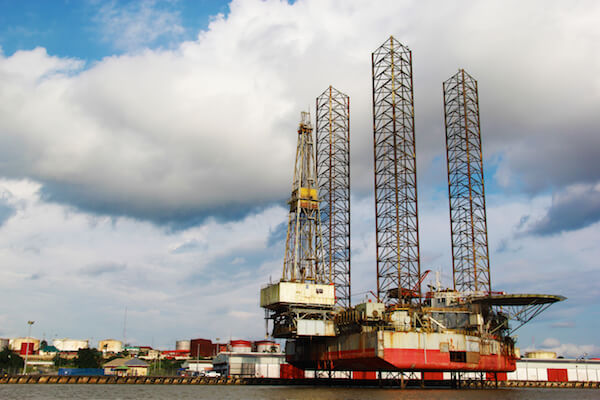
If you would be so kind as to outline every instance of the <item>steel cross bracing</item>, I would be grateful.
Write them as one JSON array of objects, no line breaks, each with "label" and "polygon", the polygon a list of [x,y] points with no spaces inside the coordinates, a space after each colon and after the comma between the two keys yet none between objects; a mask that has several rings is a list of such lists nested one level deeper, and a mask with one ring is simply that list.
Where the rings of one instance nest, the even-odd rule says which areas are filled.
[{"label": "steel cross bracing", "polygon": [[320,215],[314,149],[312,135],[312,129],[309,113],[303,112],[302,117],[298,130],[298,141],[291,198],[288,203],[290,207],[282,281],[296,282],[331,283],[331,269],[325,267],[323,260],[323,253]]},{"label": "steel cross bracing", "polygon": [[[552,305],[552,303],[535,303],[533,302],[529,305],[497,306],[493,307],[496,312],[502,315],[505,315],[507,319],[505,325],[498,328],[504,328],[508,329],[508,335],[513,335],[514,332],[540,314]],[[514,321],[517,325],[509,327],[508,324],[508,320]]]},{"label": "steel cross bracing", "polygon": [[484,183],[477,82],[462,69],[443,83],[447,156],[449,201],[450,209],[454,288],[461,292],[491,292]]},{"label": "steel cross bracing", "polygon": [[[419,282],[420,272],[416,171],[412,63],[411,51],[391,36],[387,41],[372,54],[373,116],[374,138],[376,232],[377,270],[377,292],[379,300],[389,304],[396,302],[393,297],[403,298],[403,293],[410,293],[405,302],[419,301],[421,291]],[[395,291],[397,296],[390,294]]]},{"label": "steel cross bracing", "polygon": [[330,86],[316,100],[316,157],[319,192],[324,263],[331,269],[336,292],[336,305],[346,308],[351,306],[350,229],[350,160],[349,123],[349,96]]}]

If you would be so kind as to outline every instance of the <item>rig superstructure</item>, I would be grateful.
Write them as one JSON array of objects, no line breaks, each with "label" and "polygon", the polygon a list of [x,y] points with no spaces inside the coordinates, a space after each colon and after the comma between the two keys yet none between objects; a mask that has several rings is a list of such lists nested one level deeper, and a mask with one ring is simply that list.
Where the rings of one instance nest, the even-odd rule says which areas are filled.
[{"label": "rig superstructure", "polygon": [[448,289],[437,285],[423,294],[421,285],[429,270],[422,273],[420,268],[412,62],[412,51],[390,36],[372,55],[377,290],[374,300],[351,306],[350,299],[349,97],[331,87],[317,98],[317,162],[313,164],[312,128],[307,114],[303,112],[300,124],[283,274],[281,281],[261,289],[261,303],[273,325],[273,337],[286,339],[287,361],[299,368],[356,371],[452,371],[506,372],[515,370],[514,331],[563,297],[554,295],[508,294],[491,290],[477,81],[461,69],[443,84],[454,288]]}]

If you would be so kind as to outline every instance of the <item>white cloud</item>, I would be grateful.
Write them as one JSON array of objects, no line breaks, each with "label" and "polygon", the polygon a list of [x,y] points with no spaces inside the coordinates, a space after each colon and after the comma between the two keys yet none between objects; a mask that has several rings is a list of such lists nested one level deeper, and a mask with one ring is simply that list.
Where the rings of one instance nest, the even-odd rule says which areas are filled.
[{"label": "white cloud", "polygon": [[99,25],[104,40],[111,43],[116,49],[129,51],[137,50],[141,47],[152,44],[161,38],[176,39],[184,32],[181,22],[181,18],[178,12],[158,7],[159,2],[155,0],[144,0],[123,5],[114,0],[102,4],[95,19]]},{"label": "white cloud", "polygon": [[[541,344],[541,349],[554,352],[559,356],[567,358],[592,357],[596,357],[600,355],[600,346],[593,344],[587,344],[583,345],[570,343],[561,343],[561,341],[555,338],[546,338]],[[529,349],[531,352],[533,349]]]},{"label": "white cloud", "polygon": [[53,87],[47,88],[53,91],[64,83],[65,75],[73,74],[82,68],[84,64],[82,61],[70,58],[64,58],[48,55],[46,49],[41,47],[36,47],[35,49],[27,51],[21,50],[16,52],[8,58],[0,54],[0,78],[3,83],[2,97],[0,99],[0,103],[3,107],[0,110],[7,106],[6,102],[18,93],[23,95],[17,98],[24,102],[32,99],[26,98],[31,94],[30,90],[41,89],[43,82],[47,82]]},{"label": "white cloud", "polygon": [[[595,168],[585,168],[574,162],[560,174],[548,173],[558,163],[546,162],[559,148],[582,149],[594,160],[596,134],[572,123],[573,117],[586,126],[597,126],[598,93],[588,85],[598,67],[597,52],[585,50],[595,45],[598,31],[590,22],[600,9],[596,4],[568,9],[531,3],[476,3],[464,14],[465,4],[386,1],[375,7],[362,2],[295,1],[232,1],[229,15],[216,17],[195,41],[182,42],[168,50],[150,50],[106,58],[77,73],[47,75],[56,63],[80,68],[80,63],[48,56],[41,50],[0,57],[0,71],[18,71],[25,79],[15,80],[13,75],[0,74],[0,84],[5,89],[0,96],[0,156],[4,161],[2,173],[10,177],[27,177],[43,183],[45,196],[95,212],[164,221],[188,219],[194,215],[262,205],[285,196],[289,185],[298,116],[329,83],[351,95],[353,186],[356,193],[370,192],[372,185],[371,135],[370,54],[390,33],[412,48],[414,61],[417,139],[420,174],[426,173],[433,155],[443,155],[440,82],[463,65],[479,80],[485,154],[504,153],[500,167],[507,181],[528,180],[543,172],[546,187],[555,175],[558,182],[600,179]],[[164,11],[151,1],[106,12],[126,28],[110,27],[111,31],[145,37],[179,24],[153,14]],[[543,147],[546,155],[535,164],[521,162],[539,157],[540,142],[546,146],[564,137],[564,129],[569,129],[569,142],[577,146]],[[554,79],[568,69],[570,80]],[[538,141],[524,147],[523,140]],[[117,9],[109,3],[106,10]]]},{"label": "white cloud", "polygon": [[[271,260],[278,260],[283,252],[279,243],[272,247],[267,245],[271,231],[285,219],[285,210],[278,205],[247,216],[239,221],[222,223],[212,220],[185,230],[171,232],[148,223],[125,218],[94,217],[59,205],[46,203],[39,196],[39,184],[22,181],[0,181],[1,190],[10,205],[15,205],[16,213],[0,227],[0,253],[4,262],[0,274],[0,291],[9,298],[28,300],[19,302],[18,309],[7,304],[0,308],[0,318],[9,321],[0,327],[0,337],[21,335],[22,316],[36,321],[37,335],[81,337],[98,339],[121,336],[124,307],[128,307],[128,332],[142,342],[149,343],[154,334],[169,348],[169,336],[220,336],[224,331],[239,337],[260,337],[262,333],[261,312],[258,306],[258,292],[268,274],[256,273]],[[194,239],[202,246],[180,254],[170,251],[180,243],[186,243]],[[256,325],[239,326],[235,321],[255,316]],[[240,267],[230,255],[244,255],[246,262]]]}]

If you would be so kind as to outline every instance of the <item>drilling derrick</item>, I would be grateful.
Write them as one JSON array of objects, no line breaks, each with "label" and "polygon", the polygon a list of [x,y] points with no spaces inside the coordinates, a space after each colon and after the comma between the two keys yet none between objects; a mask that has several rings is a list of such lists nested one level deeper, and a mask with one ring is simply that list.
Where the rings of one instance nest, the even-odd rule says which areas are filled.
[{"label": "drilling derrick", "polygon": [[373,114],[374,140],[377,273],[377,293],[379,300],[387,304],[399,302],[408,303],[419,301],[421,295],[416,172],[413,90],[412,67],[412,55],[410,49],[391,37],[372,54]]},{"label": "drilling derrick", "polygon": [[336,292],[336,305],[346,308],[351,306],[350,232],[350,178],[349,125],[349,97],[330,86],[316,100],[316,161],[319,186],[320,211],[323,242],[323,259],[325,267],[332,271],[332,278]]},{"label": "drilling derrick", "polygon": [[301,122],[298,131],[298,142],[291,198],[289,202],[290,208],[286,244],[286,249],[282,280],[290,282],[301,282],[310,281],[314,283],[331,283],[331,265],[326,272],[324,269],[320,211],[316,175],[316,168],[312,135],[312,129],[309,113],[303,112]]},{"label": "drilling derrick", "polygon": [[450,210],[454,289],[460,292],[485,294],[491,292],[485,197],[477,81],[462,69],[456,74],[443,83],[448,177],[449,204]]},{"label": "drilling derrick", "polygon": [[266,318],[273,320],[273,337],[284,338],[292,338],[300,336],[334,336],[333,317],[332,311],[335,300],[335,289],[332,284],[332,273],[330,264],[323,263],[323,252],[316,168],[310,114],[303,112],[298,130],[298,142],[294,172],[292,192],[289,202],[289,215],[282,280],[278,283],[269,285],[261,290],[261,307],[266,309]]}]

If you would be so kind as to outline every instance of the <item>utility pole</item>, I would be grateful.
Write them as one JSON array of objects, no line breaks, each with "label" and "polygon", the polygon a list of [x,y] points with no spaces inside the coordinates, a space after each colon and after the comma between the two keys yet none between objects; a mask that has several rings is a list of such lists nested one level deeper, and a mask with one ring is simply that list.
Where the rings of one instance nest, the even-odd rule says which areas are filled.
[{"label": "utility pole", "polygon": [[127,307],[126,305],[124,315],[123,334],[123,345],[124,347],[127,346],[126,330],[127,320]]},{"label": "utility pole", "polygon": [[[29,348],[29,342],[26,342],[26,349],[24,365],[23,370],[23,375],[27,374],[26,373],[27,362],[28,358]],[[27,322],[28,326],[28,332],[27,339],[29,339],[31,335],[31,326],[36,322],[34,321],[29,321]]]}]

